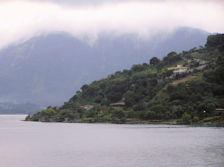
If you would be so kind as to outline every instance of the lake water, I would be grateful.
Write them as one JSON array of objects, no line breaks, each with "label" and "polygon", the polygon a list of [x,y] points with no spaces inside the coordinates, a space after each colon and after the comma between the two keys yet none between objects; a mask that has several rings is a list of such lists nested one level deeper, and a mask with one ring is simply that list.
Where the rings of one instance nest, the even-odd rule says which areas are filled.
[{"label": "lake water", "polygon": [[206,127],[175,126],[165,125],[126,125],[104,124],[85,124],[53,123],[26,122],[22,121],[26,116],[23,115],[0,115],[0,167],[224,167],[224,128]]}]

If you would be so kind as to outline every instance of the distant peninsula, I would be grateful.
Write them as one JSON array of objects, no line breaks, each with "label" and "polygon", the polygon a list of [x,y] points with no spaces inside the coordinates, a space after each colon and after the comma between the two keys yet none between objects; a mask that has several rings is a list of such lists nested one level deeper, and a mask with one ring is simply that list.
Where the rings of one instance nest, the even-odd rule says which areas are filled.
[{"label": "distant peninsula", "polygon": [[101,80],[95,81],[88,85],[83,85],[70,100],[59,107],[49,107],[35,114],[26,116],[26,121],[57,122],[86,122],[91,123],[98,122],[121,123],[156,123],[175,124],[224,125],[224,34],[208,35],[207,42],[204,47],[194,48],[188,51],[184,51],[180,53],[171,52],[161,60],[156,57],[152,57],[147,63],[133,65],[131,69],[116,72]]}]

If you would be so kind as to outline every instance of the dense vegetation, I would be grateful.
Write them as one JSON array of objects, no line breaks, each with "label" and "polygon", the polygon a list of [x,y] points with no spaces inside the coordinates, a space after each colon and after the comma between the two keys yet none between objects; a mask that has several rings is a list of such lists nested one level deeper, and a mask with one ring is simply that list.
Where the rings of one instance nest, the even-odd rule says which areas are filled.
[{"label": "dense vegetation", "polygon": [[[132,121],[157,121],[164,122],[174,120],[180,123],[205,122],[216,122],[223,123],[224,119],[222,114],[218,115],[215,111],[216,108],[224,108],[224,34],[218,34],[209,36],[205,47],[195,48],[178,54],[174,52],[170,53],[161,60],[155,57],[151,58],[148,63],[135,65],[129,70],[119,71],[103,79],[82,86],[80,91],[77,91],[73,97],[61,107],[49,107],[45,110],[34,115],[27,117],[27,120],[37,121],[80,122],[119,122],[117,123]],[[172,70],[168,70],[168,67],[174,67],[179,64],[188,67],[188,71],[176,73]],[[123,102],[126,104],[126,108],[118,108],[110,107],[110,103]],[[84,106],[88,104],[94,107],[87,110],[79,107]]]}]

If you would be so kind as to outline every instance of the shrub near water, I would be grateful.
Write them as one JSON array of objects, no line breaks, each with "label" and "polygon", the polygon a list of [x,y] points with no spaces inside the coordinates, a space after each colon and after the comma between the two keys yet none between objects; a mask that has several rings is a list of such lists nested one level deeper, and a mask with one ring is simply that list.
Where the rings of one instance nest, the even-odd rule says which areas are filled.
[{"label": "shrub near water", "polygon": [[185,112],[182,117],[182,119],[183,123],[188,124],[192,123],[191,122],[191,115],[186,112]]},{"label": "shrub near water", "polygon": [[111,115],[112,121],[117,122],[115,121],[120,121],[121,122],[125,121],[126,117],[125,116],[125,111],[121,108],[116,108],[111,110]]}]

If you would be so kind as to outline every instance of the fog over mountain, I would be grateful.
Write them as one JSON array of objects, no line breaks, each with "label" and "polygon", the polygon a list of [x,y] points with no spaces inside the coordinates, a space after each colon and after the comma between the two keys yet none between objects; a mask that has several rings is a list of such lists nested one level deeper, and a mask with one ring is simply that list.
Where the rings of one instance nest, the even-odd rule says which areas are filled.
[{"label": "fog over mountain", "polygon": [[138,35],[132,34],[115,35],[107,33],[101,33],[98,38],[94,43],[89,43],[88,40],[81,40],[66,33],[54,33],[35,37],[23,43],[12,45],[0,51],[0,102],[31,103],[45,105],[58,105],[69,99],[83,84],[105,77],[111,73],[122,69],[129,68],[134,64],[148,62],[151,57],[155,56],[160,58],[164,56],[169,52],[174,51],[178,52],[189,49],[195,46],[204,45],[207,37],[208,33],[198,29],[186,28],[180,28],[173,33],[168,35],[156,35],[152,38],[148,39],[141,39]]},{"label": "fog over mountain", "polygon": [[80,39],[88,38],[89,40],[93,41],[97,40],[99,35],[103,33],[130,34],[138,34],[139,37],[144,38],[151,38],[160,33],[171,33],[180,27],[192,27],[213,33],[224,33],[224,27],[223,19],[224,13],[224,0],[183,0],[179,1],[175,0],[82,0],[84,1],[76,0],[0,0],[0,19],[1,23],[0,30],[0,49],[8,46],[13,43],[27,40],[35,36],[38,36],[43,33],[62,32],[66,32]]}]

